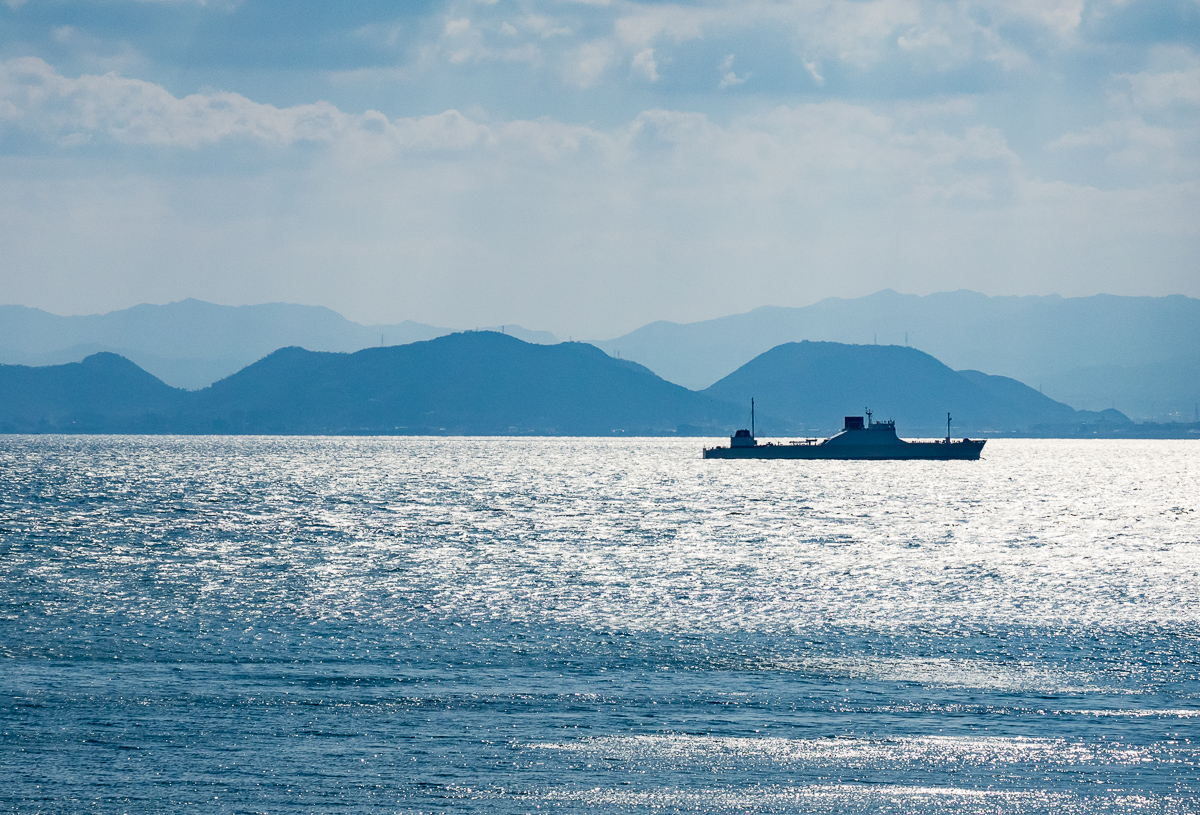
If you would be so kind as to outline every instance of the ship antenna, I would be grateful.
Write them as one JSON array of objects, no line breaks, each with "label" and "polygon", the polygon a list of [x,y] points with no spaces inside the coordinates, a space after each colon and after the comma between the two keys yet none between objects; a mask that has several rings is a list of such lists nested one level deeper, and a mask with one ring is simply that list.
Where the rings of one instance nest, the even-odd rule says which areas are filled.
[{"label": "ship antenna", "polygon": [[751,435],[753,439],[755,436],[755,414],[754,397],[751,401],[752,411],[752,422]]}]

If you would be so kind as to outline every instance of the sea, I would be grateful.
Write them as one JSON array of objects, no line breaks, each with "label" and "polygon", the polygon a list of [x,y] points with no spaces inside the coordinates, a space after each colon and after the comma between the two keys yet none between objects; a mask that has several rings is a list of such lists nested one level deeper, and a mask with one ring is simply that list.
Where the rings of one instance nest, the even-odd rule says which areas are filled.
[{"label": "sea", "polygon": [[702,461],[700,439],[0,436],[0,811],[27,813],[1200,813],[1200,441],[991,440],[979,462]]}]

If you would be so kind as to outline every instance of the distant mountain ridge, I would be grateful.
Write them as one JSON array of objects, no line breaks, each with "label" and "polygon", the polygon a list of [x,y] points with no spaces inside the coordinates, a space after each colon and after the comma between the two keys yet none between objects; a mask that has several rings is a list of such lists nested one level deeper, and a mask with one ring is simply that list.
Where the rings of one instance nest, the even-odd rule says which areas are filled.
[{"label": "distant mountain ridge", "polygon": [[[275,303],[246,306],[225,306],[192,299],[161,305],[144,304],[105,314],[65,317],[22,306],[0,306],[0,363],[42,366],[78,361],[93,353],[105,351],[123,355],[172,386],[198,390],[232,374],[281,347],[298,346],[314,351],[351,352],[374,346],[407,344],[449,334],[454,330],[408,321],[387,325],[360,325],[325,307]],[[505,326],[505,331],[532,342],[553,343],[558,341],[551,333],[530,331],[517,326]]]},{"label": "distant mountain ridge", "polygon": [[677,432],[681,424],[716,429],[735,415],[728,405],[667,382],[636,363],[612,359],[595,347],[581,343],[536,345],[493,332],[465,332],[404,346],[365,349],[352,354],[316,353],[297,348],[284,348],[195,396],[196,429],[220,420],[227,431],[265,433],[390,433],[409,434],[562,435],[660,434]]},{"label": "distant mountain ridge", "polygon": [[1141,418],[1192,418],[1200,397],[1200,300],[1179,295],[1164,297],[1124,297],[1107,295],[1073,298],[1055,296],[995,297],[964,291],[915,296],[887,290],[856,299],[831,298],[803,308],[763,307],[746,313],[686,324],[655,322],[619,338],[595,343],[601,348],[642,363],[666,379],[694,388],[706,388],[756,356],[781,344],[806,340],[861,344],[910,345],[930,354],[955,370],[970,369],[1011,377],[1075,407],[1097,410],[1114,407]]},{"label": "distant mountain ridge", "polygon": [[88,432],[322,434],[606,435],[723,432],[739,411],[724,403],[669,383],[636,363],[611,358],[595,347],[581,343],[537,345],[495,332],[465,332],[400,346],[364,349],[353,353],[314,352],[295,347],[283,348],[204,390],[191,392],[168,387],[127,360],[105,352],[76,363],[51,367],[0,366],[0,432]]},{"label": "distant mountain ridge", "polygon": [[[1013,378],[1069,405],[1095,411],[1115,407],[1136,418],[1164,421],[1200,420],[1200,299],[1180,297],[994,297],[963,291],[914,296],[887,290],[855,299],[831,298],[803,308],[764,307],[742,314],[687,324],[655,322],[617,339],[593,343],[610,353],[642,364],[669,381],[694,389],[705,388],[765,351],[785,343],[806,340],[857,344],[912,345],[959,370],[978,370]],[[121,354],[174,387],[204,388],[282,347],[297,346],[312,351],[344,352],[423,341],[452,333],[451,329],[407,321],[391,325],[361,326],[326,308],[278,303],[236,307],[186,300],[164,305],[143,305],[102,315],[63,317],[20,306],[0,306],[0,363],[41,366],[78,361],[100,350]],[[504,332],[530,342],[556,343],[554,335],[505,325]]]},{"label": "distant mountain ridge", "polygon": [[976,433],[1001,433],[1015,428],[1056,427],[1087,421],[1130,421],[1116,410],[1104,415],[1076,411],[1010,378],[993,376],[976,371],[955,371],[924,352],[904,346],[851,345],[805,341],[780,345],[762,354],[702,392],[733,403],[747,403],[753,396],[762,409],[791,422],[789,429],[824,435],[839,430],[843,415],[859,415],[874,407],[878,419],[895,419],[901,435],[944,436],[946,413],[952,414],[955,429]]},{"label": "distant mountain ridge", "polygon": [[0,365],[0,432],[47,433],[150,433],[171,431],[168,420],[184,406],[188,393],[168,386],[127,359],[115,354],[104,352],[91,355],[81,362],[41,367]]},{"label": "distant mountain ridge", "polygon": [[78,363],[44,367],[0,365],[0,432],[46,432],[457,435],[724,435],[745,424],[750,396],[758,398],[761,424],[772,436],[837,429],[843,415],[860,415],[864,406],[901,421],[902,436],[939,428],[946,409],[956,413],[956,432],[1009,432],[1041,424],[1063,425],[1099,419],[1050,400],[1016,381],[974,372],[956,372],[916,349],[892,346],[850,346],[832,343],[795,343],[772,349],[700,394],[669,382],[637,363],[613,358],[588,343],[537,345],[494,332],[464,332],[399,346],[370,348],[351,353],[316,352],[294,347],[282,348],[204,390],[186,391],[169,387],[128,360],[109,353],[95,354]]}]

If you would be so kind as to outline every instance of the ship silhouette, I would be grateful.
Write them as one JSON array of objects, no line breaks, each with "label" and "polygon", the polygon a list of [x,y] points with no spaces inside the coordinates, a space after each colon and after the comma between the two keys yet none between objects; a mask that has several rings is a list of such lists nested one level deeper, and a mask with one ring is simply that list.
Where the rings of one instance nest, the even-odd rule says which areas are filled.
[{"label": "ship silhouette", "polygon": [[759,443],[754,434],[754,408],[752,399],[751,410],[751,429],[738,429],[731,438],[729,447],[704,448],[704,459],[747,459],[918,460],[979,460],[985,440],[952,439],[950,435],[951,416],[947,412],[947,434],[944,440],[907,441],[897,437],[894,421],[874,421],[872,411],[866,410],[865,423],[863,416],[845,416],[843,430],[826,439],[809,438],[779,443]]}]

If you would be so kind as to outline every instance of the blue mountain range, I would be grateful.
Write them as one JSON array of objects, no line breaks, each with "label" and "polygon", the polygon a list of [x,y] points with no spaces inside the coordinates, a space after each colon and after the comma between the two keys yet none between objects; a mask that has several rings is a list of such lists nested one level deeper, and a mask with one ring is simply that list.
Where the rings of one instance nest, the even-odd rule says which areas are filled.
[{"label": "blue mountain range", "polygon": [[[1061,402],[1093,411],[1115,408],[1138,420],[1200,421],[1200,300],[1181,296],[1157,297],[996,297],[965,291],[916,296],[884,291],[854,299],[830,298],[802,308],[765,307],[741,314],[685,324],[656,322],[620,337],[592,343],[613,355],[641,363],[664,379],[694,390],[707,388],[761,354],[782,344],[807,340],[859,345],[904,345],[922,350],[957,370],[977,370],[1014,379]],[[386,325],[360,325],[326,308],[278,303],[236,307],[188,300],[162,305],[142,305],[106,314],[64,317],[21,306],[0,306],[0,363],[42,366],[79,361],[102,350],[123,355],[170,385],[195,391],[233,374],[278,349],[294,345],[311,351],[344,352],[418,342],[453,333],[452,329],[408,321]],[[553,334],[504,325],[501,331],[533,343],[556,344]]]},{"label": "blue mountain range", "polygon": [[397,346],[369,348],[351,353],[320,352],[285,347],[204,389],[189,391],[169,386],[120,355],[99,352],[79,362],[48,366],[0,365],[0,432],[463,435],[725,435],[745,423],[750,397],[759,400],[761,426],[776,435],[835,430],[845,415],[860,415],[866,406],[900,422],[900,432],[915,435],[942,428],[946,411],[954,413],[958,430],[975,435],[1105,423],[1129,425],[1129,420],[1115,410],[1100,414],[1076,411],[1014,380],[971,371],[955,372],[929,355],[909,347],[800,342],[773,348],[700,393],[669,382],[638,363],[615,358],[586,343],[532,344],[498,332],[464,332]]}]

